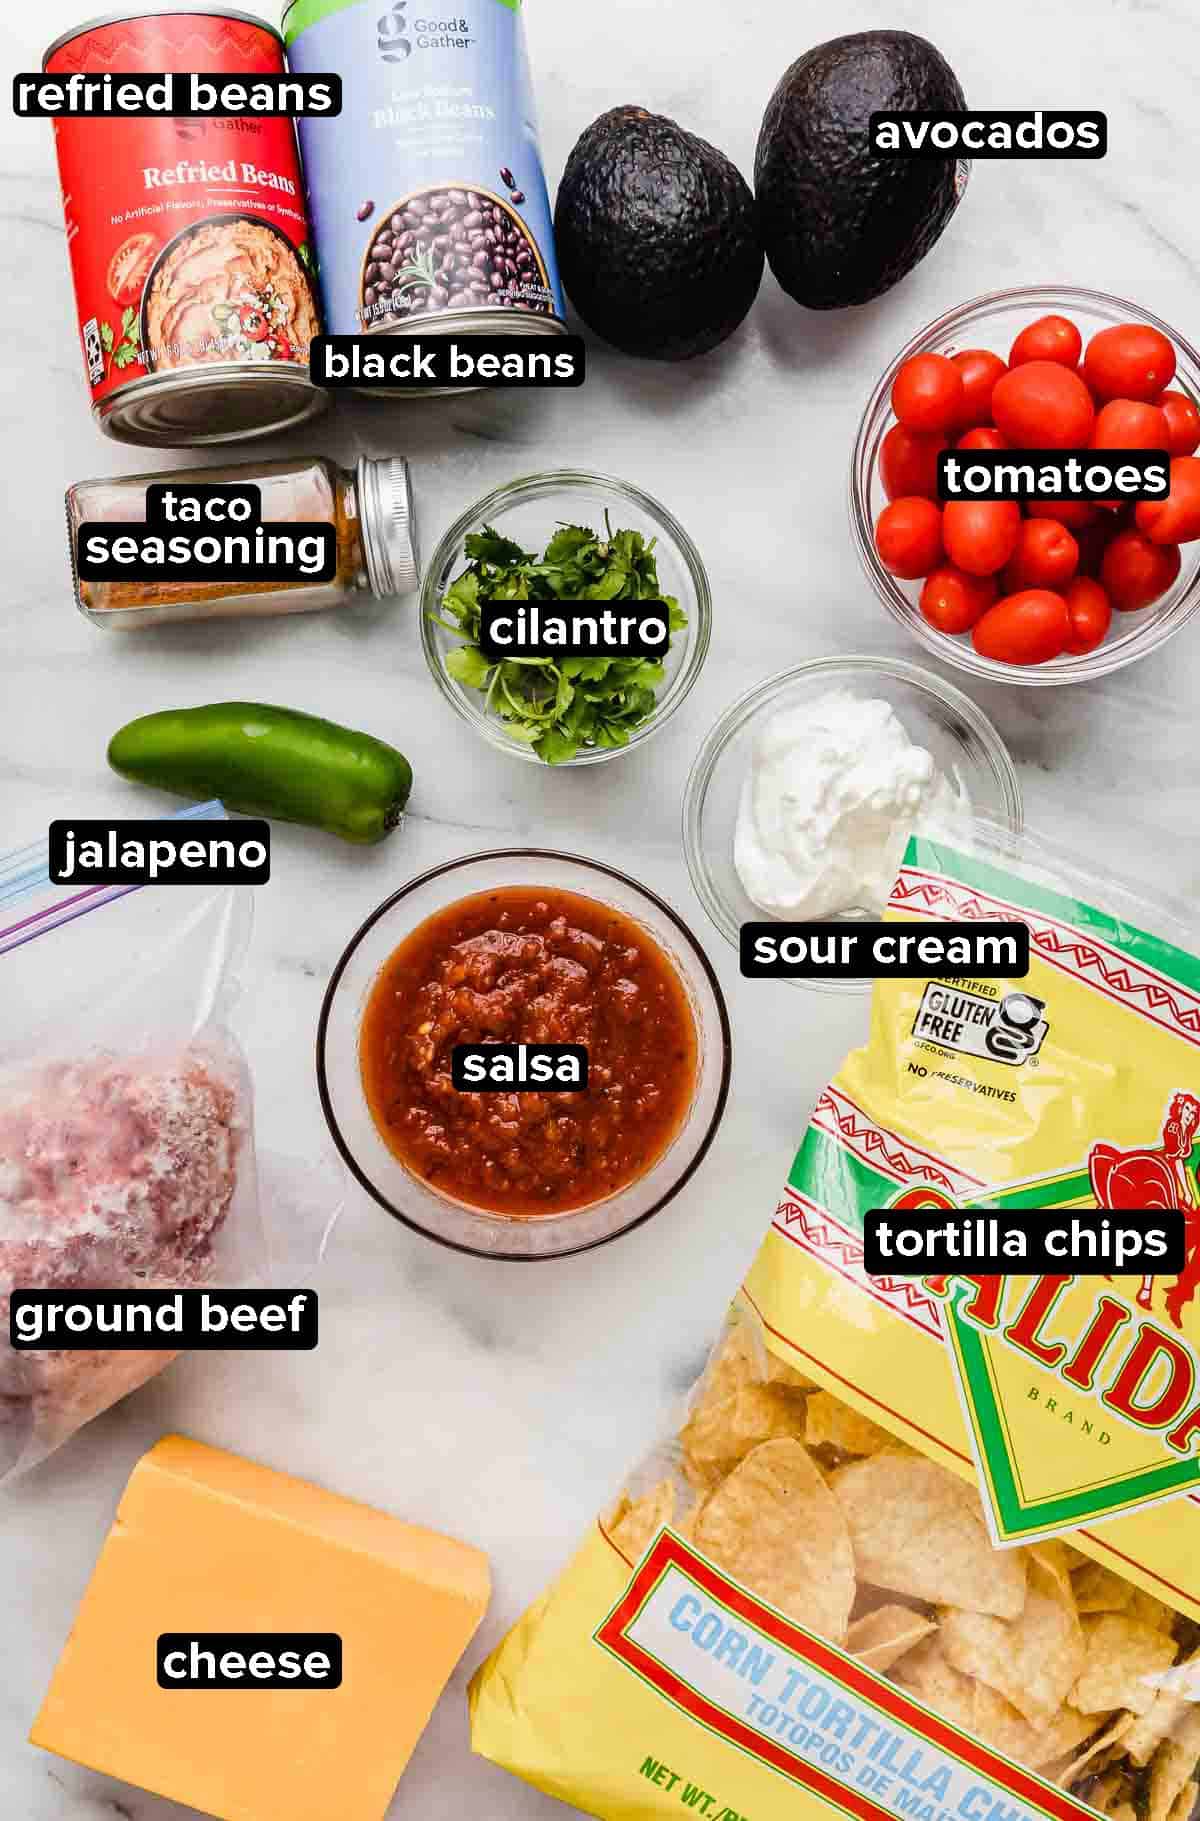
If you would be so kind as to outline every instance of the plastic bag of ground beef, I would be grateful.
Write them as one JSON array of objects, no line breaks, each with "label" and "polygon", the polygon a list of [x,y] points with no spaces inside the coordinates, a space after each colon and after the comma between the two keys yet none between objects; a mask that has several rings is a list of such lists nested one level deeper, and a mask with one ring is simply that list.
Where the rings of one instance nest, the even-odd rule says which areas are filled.
[{"label": "plastic bag of ground beef", "polygon": [[[812,1107],[759,1250],[679,1422],[632,1474],[560,1576],[498,1646],[471,1683],[473,1749],[603,1821],[661,1821],[688,1811],[709,1821],[814,1821],[835,1810],[863,1821],[1191,1821],[1200,1788],[1200,970],[1194,918],[1035,842],[966,828],[952,839],[911,838],[885,911],[898,936],[987,923],[1027,925],[1030,966],[875,982],[869,1030]],[[885,1209],[894,1224],[921,1211],[946,1232],[1006,1224],[1084,1235],[1076,1249],[1096,1266],[970,1275],[865,1269],[865,1216]],[[1105,1258],[1099,1248],[1127,1209],[1168,1213],[1187,1241],[1168,1269]]]},{"label": "plastic bag of ground beef", "polygon": [[[267,1264],[256,1186],[250,1076],[224,1021],[249,931],[249,892],[235,887],[51,885],[45,844],[0,857],[0,1480],[37,1463],[85,1423],[168,1365],[175,1352],[147,1348],[13,1347],[11,1298],[15,1290],[179,1289],[260,1282]],[[184,818],[222,817],[220,804],[184,811]]]}]

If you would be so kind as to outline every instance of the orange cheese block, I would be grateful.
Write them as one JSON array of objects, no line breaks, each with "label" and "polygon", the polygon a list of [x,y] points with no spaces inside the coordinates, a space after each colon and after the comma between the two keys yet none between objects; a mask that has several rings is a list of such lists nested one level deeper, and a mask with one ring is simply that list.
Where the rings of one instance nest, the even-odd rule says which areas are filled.
[{"label": "orange cheese block", "polygon": [[[159,1441],[133,1471],[31,1735],[33,1744],[229,1821],[380,1821],[431,1711],[487,1607],[490,1589],[487,1558],[478,1550],[214,1448],[175,1435]],[[343,1679],[337,1688],[159,1688],[156,1643],[162,1633],[335,1633],[342,1639]]]}]

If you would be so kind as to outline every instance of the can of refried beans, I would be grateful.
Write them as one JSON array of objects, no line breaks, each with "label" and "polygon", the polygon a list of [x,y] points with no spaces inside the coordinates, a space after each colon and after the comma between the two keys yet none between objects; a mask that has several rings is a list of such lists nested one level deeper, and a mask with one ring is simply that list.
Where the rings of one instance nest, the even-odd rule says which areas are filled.
[{"label": "can of refried beans", "polygon": [[320,256],[320,283],[327,327],[332,334],[452,336],[498,333],[553,337],[566,331],[550,207],[537,135],[521,0],[469,0],[463,12],[424,7],[421,0],[288,0],[282,17],[289,63],[300,74],[335,69],[342,75],[343,107],[339,117],[298,122],[304,173]]},{"label": "can of refried beans", "polygon": [[[293,121],[288,117],[59,118],[54,126],[81,340],[95,416],[107,435],[142,445],[205,444],[236,440],[286,428],[322,410],[327,397],[308,380],[309,342],[320,329],[313,256]],[[252,78],[284,71],[282,38],[262,21],[224,7],[196,3],[183,10],[128,11],[66,32],[44,53],[47,73],[184,72]]]}]

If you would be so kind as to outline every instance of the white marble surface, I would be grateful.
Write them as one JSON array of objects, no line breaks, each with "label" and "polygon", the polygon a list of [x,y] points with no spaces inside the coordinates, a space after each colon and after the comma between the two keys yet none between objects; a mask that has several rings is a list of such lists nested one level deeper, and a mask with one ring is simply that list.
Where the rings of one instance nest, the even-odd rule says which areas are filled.
[{"label": "white marble surface", "polygon": [[[716,636],[692,699],[659,740],[602,770],[558,776],[495,759],[443,706],[426,674],[411,607],[118,638],[90,628],[71,607],[61,498],[73,478],[164,465],[100,439],[86,410],[49,127],[6,117],[0,129],[0,387],[6,503],[0,606],[0,848],[35,838],[53,815],[160,808],[105,775],[107,736],[134,713],[232,696],[282,701],[370,729],[410,752],[418,781],[404,831],[379,851],[356,852],[304,831],[276,829],[274,882],[262,892],[239,1026],[256,1072],[261,1142],[306,1158],[323,1148],[312,1066],[313,1029],[325,980],[351,930],[406,875],[453,855],[519,840],[561,845],[624,864],[668,897],[704,938],[729,995],[737,1046],[732,1098],[716,1148],[687,1193],[645,1229],[598,1253],[529,1270],[471,1261],[410,1236],[354,1191],[322,1271],[323,1341],[316,1355],[192,1357],[97,1422],[46,1466],[0,1498],[0,1812],[7,1821],[161,1821],[185,1811],[31,1749],[24,1739],[130,1466],[162,1432],[178,1428],[485,1545],[494,1560],[495,1604],[396,1793],[392,1821],[524,1821],[568,1813],[468,1753],[464,1692],[467,1673],[550,1575],[688,1382],[773,1206],[773,1192],[818,1088],[864,1029],[864,1001],[748,986],[692,895],[681,853],[678,806],[690,759],[719,710],[751,683],[806,656],[864,650],[918,656],[865,589],[850,548],[843,495],[849,447],[867,391],[899,343],[948,306],[997,286],[1065,280],[1129,293],[1197,338],[1195,83],[1200,76],[1200,22],[1189,0],[1010,0],[1002,9],[929,0],[787,6],[767,0],[609,0],[604,7],[531,0],[527,11],[549,177],[554,186],[575,135],[605,107],[638,101],[709,137],[750,171],[761,108],[788,62],[824,36],[885,23],[932,36],[979,107],[1105,107],[1112,150],[1102,164],[978,163],[964,205],[934,255],[891,295],[858,313],[806,316],[768,278],[747,326],[716,356],[676,369],[635,364],[595,347],[586,392],[397,404],[354,401],[289,443],[333,453],[403,450],[412,457],[426,549],[462,507],[513,474],[551,465],[595,465],[635,480],[666,501],[699,540],[715,586]],[[1200,637],[1196,632],[1100,689],[977,691],[1017,758],[1031,823],[1113,851],[1186,889],[1200,885],[1194,818]],[[77,0],[43,0],[38,9],[5,7],[1,30],[9,68],[35,68],[44,42],[78,19]],[[290,1270],[310,1272],[316,1222],[284,1215]]]}]

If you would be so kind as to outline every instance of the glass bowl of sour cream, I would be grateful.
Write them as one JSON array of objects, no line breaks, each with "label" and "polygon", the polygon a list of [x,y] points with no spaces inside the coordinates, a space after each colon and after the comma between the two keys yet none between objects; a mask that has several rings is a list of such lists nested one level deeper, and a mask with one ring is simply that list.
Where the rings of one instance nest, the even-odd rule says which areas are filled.
[{"label": "glass bowl of sour cream", "polygon": [[[833,922],[881,917],[911,829],[922,822],[948,834],[978,816],[1017,833],[1023,824],[1020,788],[1012,760],[993,724],[966,695],[939,677],[900,659],[855,656],[813,660],[774,675],[741,696],[718,718],[698,754],[686,787],[683,808],[683,842],[694,889],[715,926],[737,948],[742,924],[769,920]],[[822,991],[865,992],[869,980],[802,981]]]}]

